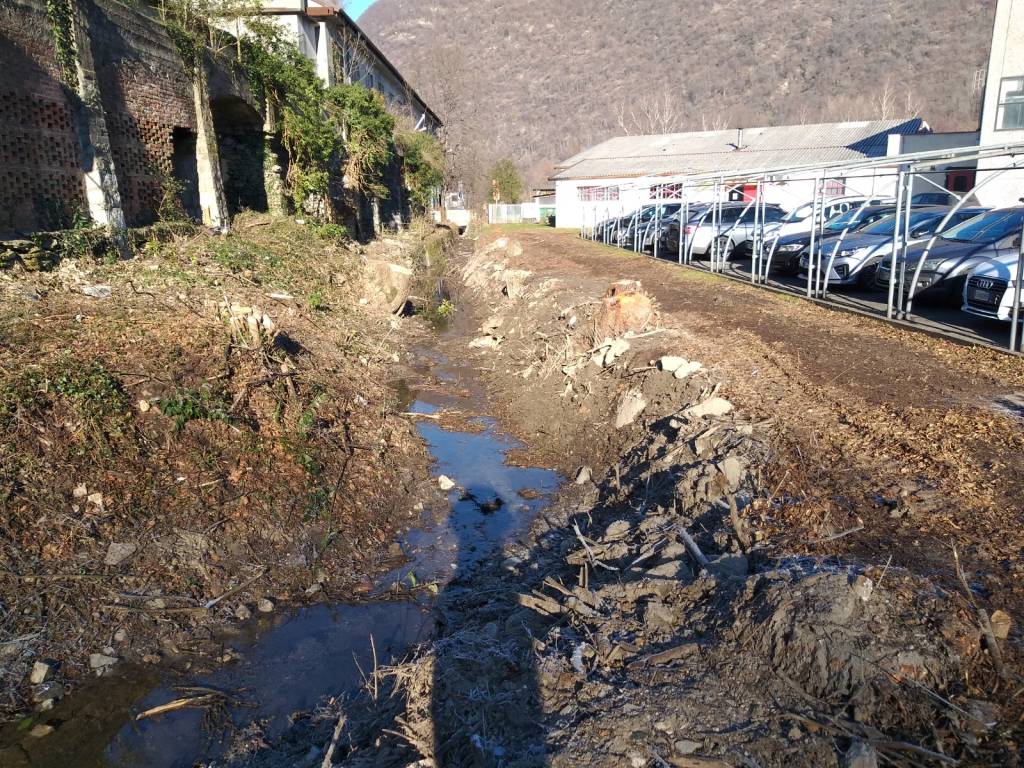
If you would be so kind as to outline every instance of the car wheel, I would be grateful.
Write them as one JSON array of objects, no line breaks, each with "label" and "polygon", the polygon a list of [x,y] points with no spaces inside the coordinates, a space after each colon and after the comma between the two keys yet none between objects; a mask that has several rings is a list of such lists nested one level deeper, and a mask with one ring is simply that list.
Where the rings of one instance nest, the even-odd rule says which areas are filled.
[{"label": "car wheel", "polygon": [[728,261],[731,256],[734,249],[734,245],[730,237],[726,236],[720,236],[718,239],[718,255],[720,260]]},{"label": "car wheel", "polygon": [[862,269],[858,275],[857,282],[857,287],[862,290],[868,291],[874,289],[875,285],[875,275],[877,270],[877,266],[870,266]]},{"label": "car wheel", "polygon": [[946,301],[959,305],[963,305],[963,293],[967,277],[964,275],[959,277],[949,278],[946,290]]}]

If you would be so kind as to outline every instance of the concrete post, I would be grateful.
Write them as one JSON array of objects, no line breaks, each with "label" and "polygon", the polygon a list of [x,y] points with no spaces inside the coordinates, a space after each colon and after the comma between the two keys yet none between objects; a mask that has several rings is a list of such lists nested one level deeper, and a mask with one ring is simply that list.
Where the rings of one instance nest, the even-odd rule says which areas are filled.
[{"label": "concrete post", "polygon": [[197,68],[192,82],[197,129],[197,146],[196,151],[199,198],[203,224],[209,227],[226,232],[230,226],[230,221],[220,168],[218,144],[209,101],[205,68],[201,63]]},{"label": "concrete post", "polygon": [[90,217],[98,224],[106,227],[122,254],[127,256],[126,221],[121,201],[108,130],[93,59],[87,18],[75,2],[74,7],[74,49],[76,70],[77,124],[81,165],[85,181],[86,199]]}]

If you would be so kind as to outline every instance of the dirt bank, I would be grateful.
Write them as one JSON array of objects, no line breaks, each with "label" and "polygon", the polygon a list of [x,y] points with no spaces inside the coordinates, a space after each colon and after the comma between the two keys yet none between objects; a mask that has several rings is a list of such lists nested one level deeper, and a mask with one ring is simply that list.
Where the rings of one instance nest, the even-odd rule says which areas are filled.
[{"label": "dirt bank", "polygon": [[372,576],[395,563],[394,539],[413,519],[412,503],[430,497],[426,455],[390,384],[401,375],[405,346],[421,332],[392,313],[424,253],[425,228],[363,248],[294,220],[242,216],[229,237],[159,227],[140,236],[138,255],[125,263],[65,262],[50,273],[0,272],[0,665],[0,706],[4,715],[33,713],[4,739],[9,743],[51,716],[47,709],[86,676],[128,663],[195,667],[215,663],[222,629],[293,602],[356,597],[369,589]]},{"label": "dirt bank", "polygon": [[[870,433],[846,432],[852,417],[832,421],[811,394],[846,385],[838,379],[789,393],[751,331],[711,331],[712,319],[686,316],[672,306],[674,291],[692,293],[699,308],[732,288],[702,283],[674,285],[661,273],[641,290],[618,279],[642,277],[643,262],[598,254],[601,266],[566,260],[577,244],[562,233],[518,230],[489,233],[463,265],[456,308],[474,316],[476,332],[450,341],[448,356],[471,355],[503,418],[527,443],[520,460],[551,463],[576,479],[524,537],[505,548],[504,556],[459,576],[438,598],[442,635],[407,664],[377,672],[366,698],[343,704],[345,718],[334,760],[348,766],[745,766],[1014,765],[1019,764],[1018,637],[983,591],[963,589],[959,576],[920,567],[917,539],[896,534],[883,550],[869,549],[863,531],[882,519],[900,531],[895,509],[918,526],[923,486],[896,486],[885,499],[838,496],[850,474],[824,462],[828,446],[864,445]],[[339,712],[331,708],[250,765],[319,765]],[[986,374],[990,397],[1010,368],[985,353],[963,352]],[[885,333],[876,344],[893,343],[898,355],[917,350],[914,365],[925,366],[926,349],[916,340]],[[880,489],[908,475],[879,461],[882,472],[863,481]],[[812,424],[829,431],[809,445],[802,442]],[[978,541],[974,534],[960,540],[962,552]],[[775,397],[770,410],[751,393]],[[903,410],[904,402],[883,400],[886,409]],[[723,326],[745,322],[729,313]]]}]

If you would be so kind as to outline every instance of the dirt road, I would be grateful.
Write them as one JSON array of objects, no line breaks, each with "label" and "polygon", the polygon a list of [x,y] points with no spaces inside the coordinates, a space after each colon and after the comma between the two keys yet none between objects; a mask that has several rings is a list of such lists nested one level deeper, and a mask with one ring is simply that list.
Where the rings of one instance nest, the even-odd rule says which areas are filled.
[{"label": "dirt road", "polygon": [[984,349],[965,347],[637,255],[579,240],[573,234],[540,228],[510,229],[523,249],[510,257],[510,266],[532,272],[535,279],[556,278],[577,287],[580,298],[597,295],[620,278],[638,280],[659,301],[663,325],[685,329],[690,353],[716,371],[729,395],[747,414],[770,422],[777,456],[768,483],[785,503],[773,523],[781,546],[807,545],[860,529],[811,547],[817,555],[843,554],[904,567],[923,573],[941,572],[954,585],[952,546],[957,546],[974,589],[994,607],[1024,616],[1024,449],[1024,361]]}]

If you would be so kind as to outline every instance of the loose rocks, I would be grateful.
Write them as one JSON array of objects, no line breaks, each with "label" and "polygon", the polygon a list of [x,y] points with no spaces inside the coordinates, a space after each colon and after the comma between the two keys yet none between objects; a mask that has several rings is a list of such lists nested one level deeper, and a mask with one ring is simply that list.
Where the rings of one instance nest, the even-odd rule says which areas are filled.
[{"label": "loose rocks", "polygon": [[130,558],[137,551],[137,545],[133,543],[115,543],[110,544],[104,560],[105,565],[112,566],[119,566]]},{"label": "loose rocks", "polygon": [[43,683],[52,679],[54,675],[54,666],[46,662],[37,661],[33,665],[30,675],[30,683],[34,685],[38,685]]},{"label": "loose rocks", "polygon": [[94,653],[89,655],[89,664],[90,668],[98,671],[103,670],[116,664],[120,660],[117,658],[109,655],[98,653]]},{"label": "loose rocks", "polygon": [[616,429],[620,429],[634,422],[646,408],[648,403],[641,391],[637,389],[630,389],[622,398],[616,413],[615,425]]}]

